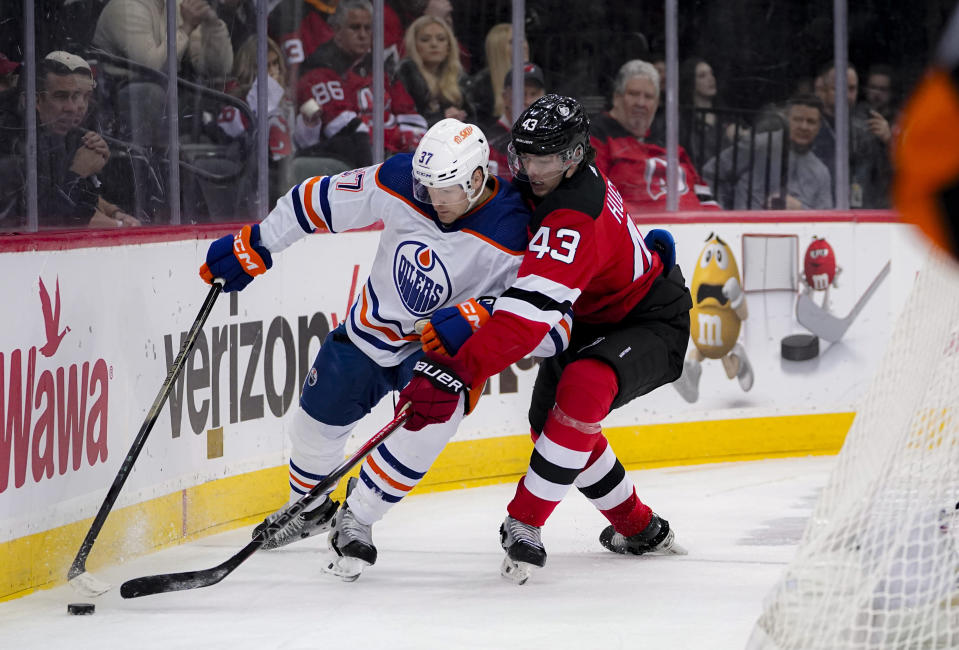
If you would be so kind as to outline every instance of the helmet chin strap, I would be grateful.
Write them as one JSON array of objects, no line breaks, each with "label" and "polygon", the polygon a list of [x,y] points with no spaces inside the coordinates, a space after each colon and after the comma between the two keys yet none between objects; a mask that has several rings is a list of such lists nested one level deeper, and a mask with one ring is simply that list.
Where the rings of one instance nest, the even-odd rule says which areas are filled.
[{"label": "helmet chin strap", "polygon": [[469,190],[465,188],[467,193],[468,201],[466,212],[470,211],[483,195],[483,191],[489,178],[488,169],[483,166],[483,178],[481,182],[478,186],[474,196],[470,197]]}]

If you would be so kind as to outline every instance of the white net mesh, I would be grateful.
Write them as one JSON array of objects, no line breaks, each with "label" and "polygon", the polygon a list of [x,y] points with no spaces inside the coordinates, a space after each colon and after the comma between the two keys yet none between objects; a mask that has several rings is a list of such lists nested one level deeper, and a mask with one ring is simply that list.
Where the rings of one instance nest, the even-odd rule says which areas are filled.
[{"label": "white net mesh", "polygon": [[952,262],[933,256],[923,269],[897,323],[873,383],[858,411],[834,470],[808,524],[795,558],[768,598],[748,647],[788,650],[959,648],[959,387],[959,270]]}]

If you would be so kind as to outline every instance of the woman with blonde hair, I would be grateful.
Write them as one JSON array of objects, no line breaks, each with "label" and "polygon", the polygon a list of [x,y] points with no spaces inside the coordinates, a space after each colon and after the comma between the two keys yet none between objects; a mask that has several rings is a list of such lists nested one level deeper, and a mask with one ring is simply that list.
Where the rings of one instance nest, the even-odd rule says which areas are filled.
[{"label": "woman with blonde hair", "polygon": [[[270,126],[271,150],[271,158],[275,160],[292,153],[292,145],[288,135],[293,124],[293,108],[285,90],[286,67],[282,51],[275,41],[268,39],[267,69],[268,73],[268,111]],[[225,92],[246,102],[255,115],[258,107],[256,91],[257,64],[256,60],[257,36],[251,36],[238,49],[235,55],[231,79]],[[239,137],[253,125],[246,124],[241,113],[230,107],[225,107],[218,117],[218,124],[221,130],[233,139]],[[274,143],[273,138],[280,138],[281,142]]]},{"label": "woman with blonde hair", "polygon": [[402,61],[397,72],[398,78],[414,101],[418,113],[424,117],[430,126],[445,118],[453,118],[467,122],[471,121],[472,111],[467,101],[462,85],[465,81],[459,57],[459,48],[457,40],[449,25],[441,18],[425,15],[416,19],[406,31],[404,41],[407,58]]},{"label": "woman with blonde hair", "polygon": [[[268,75],[267,88],[268,127],[270,180],[270,204],[274,202],[281,192],[286,191],[279,179],[282,172],[281,167],[287,163],[294,152],[294,144],[292,136],[295,117],[292,103],[286,91],[286,68],[282,51],[275,41],[268,39],[267,66]],[[255,35],[248,38],[236,51],[233,62],[232,77],[226,89],[227,93],[246,102],[255,116],[258,109],[257,92],[257,39]],[[255,131],[244,114],[232,106],[223,106],[217,118],[217,126],[230,140],[243,140],[248,147],[251,143],[250,137]]]},{"label": "woman with blonde hair", "polygon": [[[467,95],[477,114],[477,122],[495,121],[503,114],[504,108],[502,97],[505,76],[511,67],[512,24],[508,23],[500,23],[492,27],[487,34],[485,41],[486,67],[471,78],[467,90]],[[529,61],[529,44],[524,40],[523,61]]]},{"label": "woman with blonde hair", "polygon": [[[257,63],[256,59],[257,45],[257,38],[253,35],[243,43],[237,50],[234,56],[232,75],[232,83],[227,89],[228,93],[240,98],[245,99],[257,76]],[[268,39],[268,61],[267,65],[268,75],[276,81],[282,88],[286,86],[286,70],[285,59],[279,45],[272,39]]]}]

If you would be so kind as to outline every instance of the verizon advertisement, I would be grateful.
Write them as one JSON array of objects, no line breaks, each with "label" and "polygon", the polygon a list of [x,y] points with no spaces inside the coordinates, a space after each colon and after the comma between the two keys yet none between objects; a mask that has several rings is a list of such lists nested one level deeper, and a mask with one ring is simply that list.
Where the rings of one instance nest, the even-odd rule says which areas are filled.
[{"label": "verizon advertisement", "polygon": [[[209,288],[196,276],[209,242],[186,240],[99,248],[0,254],[3,305],[8,309],[0,339],[0,543],[94,515],[159,390]],[[677,259],[696,292],[693,309],[698,311],[681,386],[667,385],[611,414],[605,424],[615,426],[853,410],[887,341],[897,309],[903,303],[924,255],[924,245],[901,225],[837,223],[745,225],[693,223],[667,226],[677,238]],[[224,294],[219,298],[136,463],[116,507],[136,503],[219,478],[284,464],[288,458],[286,424],[322,339],[343,320],[366,277],[379,239],[377,231],[313,236],[276,256],[274,268],[239,294]],[[536,371],[536,361],[527,358],[492,379],[476,412],[466,419],[455,440],[526,434],[528,401]],[[843,328],[841,341],[820,340],[817,355],[801,360],[785,360],[780,352],[783,337],[810,331],[796,320],[797,295],[804,290],[814,300],[815,327]],[[804,289],[803,254],[812,242],[828,240],[837,269],[815,270]],[[354,432],[354,447],[392,418],[392,400],[388,397]],[[852,320],[844,320],[888,261],[891,269]],[[735,265],[709,268],[720,250],[736,259]],[[782,237],[796,253],[784,260]],[[771,236],[757,248],[749,236]],[[731,304],[747,304],[746,318]],[[809,257],[820,262],[827,254],[818,251]],[[734,300],[737,282],[745,299]]]}]

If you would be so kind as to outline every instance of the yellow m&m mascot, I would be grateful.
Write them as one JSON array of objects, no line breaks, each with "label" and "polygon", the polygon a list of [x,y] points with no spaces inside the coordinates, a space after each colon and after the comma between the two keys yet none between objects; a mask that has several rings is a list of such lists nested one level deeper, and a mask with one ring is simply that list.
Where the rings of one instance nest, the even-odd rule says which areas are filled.
[{"label": "yellow m&m mascot", "polygon": [[685,400],[692,403],[699,399],[699,382],[702,371],[701,363],[705,359],[720,359],[728,378],[737,378],[743,391],[749,391],[753,384],[753,372],[744,348],[738,341],[742,321],[748,317],[747,303],[741,284],[738,266],[730,248],[721,238],[711,232],[699,257],[692,276],[691,289],[693,304],[690,314],[690,335],[694,346],[687,355],[682,375],[673,385]]}]

